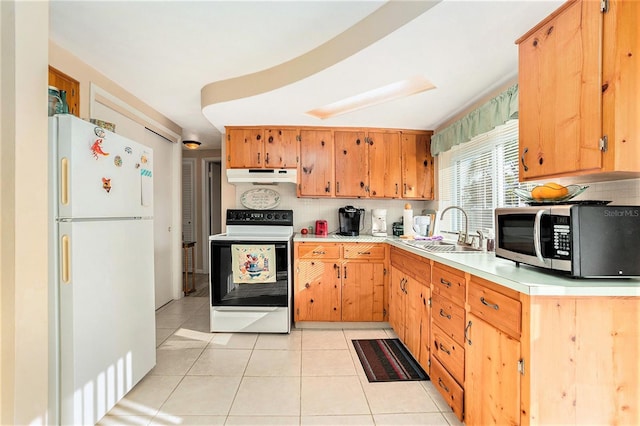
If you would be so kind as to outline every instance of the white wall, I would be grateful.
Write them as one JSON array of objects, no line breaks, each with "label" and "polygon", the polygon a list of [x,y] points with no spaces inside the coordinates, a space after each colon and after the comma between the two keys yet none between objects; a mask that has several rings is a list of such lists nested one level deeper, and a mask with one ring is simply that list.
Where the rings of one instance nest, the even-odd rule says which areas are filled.
[{"label": "white wall", "polygon": [[0,205],[0,333],[2,337],[0,355],[0,424],[46,424],[50,422],[48,410],[48,294],[48,183],[48,144],[47,97],[46,90],[48,75],[48,2],[30,2],[3,0],[0,4],[1,41],[0,90],[2,101],[0,115]]}]

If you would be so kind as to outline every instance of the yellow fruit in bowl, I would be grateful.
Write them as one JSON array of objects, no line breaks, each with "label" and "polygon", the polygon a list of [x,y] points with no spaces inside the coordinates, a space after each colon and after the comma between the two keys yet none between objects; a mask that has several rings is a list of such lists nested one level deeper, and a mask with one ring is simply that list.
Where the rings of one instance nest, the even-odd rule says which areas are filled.
[{"label": "yellow fruit in bowl", "polygon": [[543,185],[538,186],[531,190],[531,195],[533,199],[540,200],[553,200],[562,198],[568,195],[569,192],[567,188],[563,186],[556,183],[551,182]]}]

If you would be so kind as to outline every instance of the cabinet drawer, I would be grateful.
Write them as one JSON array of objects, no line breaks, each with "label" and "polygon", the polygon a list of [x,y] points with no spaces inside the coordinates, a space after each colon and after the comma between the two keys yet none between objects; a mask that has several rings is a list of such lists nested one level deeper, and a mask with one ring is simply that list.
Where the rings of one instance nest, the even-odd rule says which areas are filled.
[{"label": "cabinet drawer", "polygon": [[455,269],[436,263],[433,268],[432,277],[433,289],[433,293],[447,298],[455,302],[459,305],[464,306],[465,300],[466,285],[464,275],[463,273]]},{"label": "cabinet drawer", "polygon": [[478,283],[472,279],[469,288],[468,302],[472,313],[498,329],[516,338],[520,338],[521,328],[521,305],[520,301],[511,298]]},{"label": "cabinet drawer", "polygon": [[463,389],[453,378],[440,363],[436,358],[432,357],[431,370],[431,381],[439,392],[444,398],[447,404],[453,411],[459,420],[462,421],[463,409],[464,393]]},{"label": "cabinet drawer", "polygon": [[418,281],[426,285],[429,285],[431,281],[431,268],[429,260],[420,256],[414,254],[398,248],[392,247],[390,253],[391,264],[397,267],[413,277]]},{"label": "cabinet drawer", "polygon": [[302,243],[298,245],[297,252],[297,257],[300,259],[336,259],[340,258],[340,246],[336,245],[328,244]]},{"label": "cabinet drawer", "polygon": [[344,259],[385,259],[385,249],[384,245],[374,244],[361,243],[359,244],[344,244]]},{"label": "cabinet drawer", "polygon": [[437,327],[433,327],[432,334],[432,339],[433,343],[432,350],[432,355],[434,355],[457,381],[459,383],[464,383],[464,375],[465,353],[464,346],[457,343],[449,337],[441,330]]},{"label": "cabinet drawer", "polygon": [[432,293],[432,313],[433,323],[438,326],[448,336],[461,345],[465,344],[464,343],[465,312],[463,308],[442,297]]}]

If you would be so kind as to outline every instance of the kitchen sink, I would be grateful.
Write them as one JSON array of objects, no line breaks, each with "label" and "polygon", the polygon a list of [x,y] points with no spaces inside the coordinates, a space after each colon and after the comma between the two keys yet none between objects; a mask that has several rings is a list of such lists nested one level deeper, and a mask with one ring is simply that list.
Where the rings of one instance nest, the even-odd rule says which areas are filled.
[{"label": "kitchen sink", "polygon": [[404,243],[408,245],[428,252],[441,253],[483,253],[482,249],[477,249],[469,246],[456,244],[456,243],[441,241],[431,241],[409,240],[404,241]]}]

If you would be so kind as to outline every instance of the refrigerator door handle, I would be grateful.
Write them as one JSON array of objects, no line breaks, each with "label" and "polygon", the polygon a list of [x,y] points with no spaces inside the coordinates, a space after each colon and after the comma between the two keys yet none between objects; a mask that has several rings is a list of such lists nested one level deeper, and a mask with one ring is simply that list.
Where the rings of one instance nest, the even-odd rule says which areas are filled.
[{"label": "refrigerator door handle", "polygon": [[62,205],[69,205],[69,160],[64,156],[61,160],[60,174],[61,172],[60,181],[61,185],[60,192],[60,201]]},{"label": "refrigerator door handle", "polygon": [[70,248],[70,237],[67,235],[63,235],[61,239],[61,276],[62,282],[66,284],[70,283],[70,274],[71,268],[70,261],[71,263]]}]

